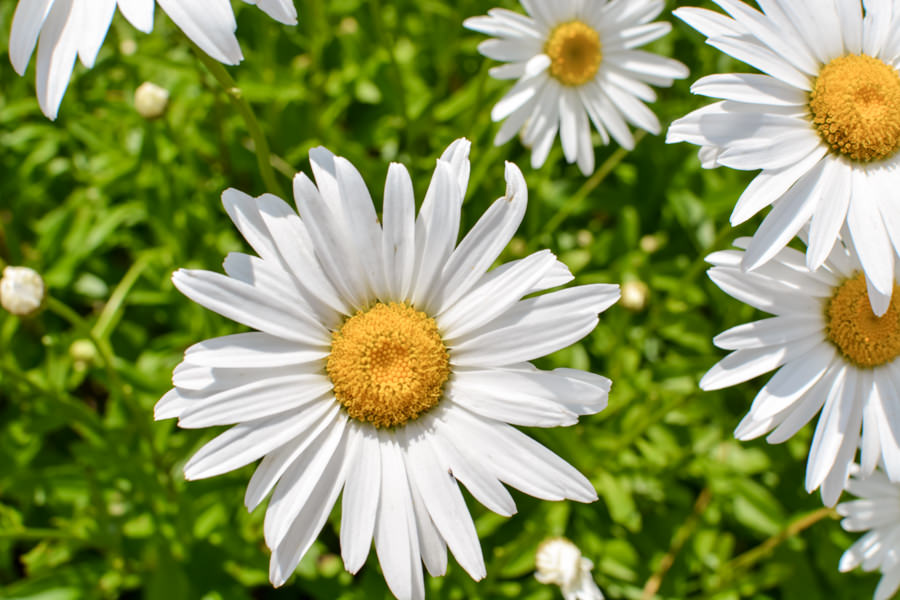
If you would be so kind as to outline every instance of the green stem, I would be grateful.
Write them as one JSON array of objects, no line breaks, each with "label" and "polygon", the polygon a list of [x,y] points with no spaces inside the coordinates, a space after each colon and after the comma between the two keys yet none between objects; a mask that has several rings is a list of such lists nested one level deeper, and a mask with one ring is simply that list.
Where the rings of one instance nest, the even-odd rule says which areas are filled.
[{"label": "green stem", "polygon": [[83,317],[63,302],[51,296],[47,296],[45,305],[48,310],[67,321],[82,335],[86,336],[96,348],[107,374],[111,393],[117,394],[122,391],[122,382],[114,366],[114,354],[108,341],[95,335],[92,327]]},{"label": "green stem", "polygon": [[222,87],[231,101],[241,114],[252,140],[261,176],[268,191],[280,197],[285,198],[283,189],[277,180],[272,165],[270,147],[257,118],[251,106],[244,96],[242,91],[222,64],[210,57],[192,43],[195,53],[210,73]]},{"label": "green stem", "polygon": [[704,488],[695,501],[692,513],[676,532],[673,538],[668,551],[653,574],[647,581],[642,591],[641,600],[652,600],[660,589],[663,579],[674,563],[675,559],[700,522],[700,518],[707,508],[712,498],[710,488]]},{"label": "green stem", "polygon": [[47,529],[31,528],[12,531],[0,531],[0,539],[13,540],[38,541],[42,541],[46,539],[63,540],[80,540],[84,538],[69,532],[52,529]]},{"label": "green stem", "polygon": [[[573,211],[578,208],[590,193],[595,190],[620,162],[626,157],[630,150],[620,147],[604,161],[601,165],[576,193],[567,200],[547,223],[537,238],[552,234]],[[635,147],[646,135],[646,131],[638,130],[634,136]]]},{"label": "green stem", "polygon": [[0,375],[7,377],[24,386],[28,389],[30,394],[47,398],[54,401],[57,409],[67,418],[71,421],[71,427],[86,439],[99,445],[105,443],[103,436],[103,426],[97,414],[88,408],[82,403],[62,392],[58,394],[46,389],[30,379],[22,373],[3,364],[0,364]]},{"label": "green stem", "polygon": [[747,569],[770,554],[777,546],[815,524],[824,519],[829,518],[836,519],[840,517],[833,508],[824,507],[806,515],[788,525],[785,529],[771,537],[758,546],[738,556],[726,564],[721,570],[727,579],[734,575],[737,571]]},{"label": "green stem", "polygon": [[128,294],[149,263],[149,254],[143,254],[140,258],[131,266],[113,292],[96,321],[91,331],[96,338],[102,340],[107,340],[116,320],[119,315]]}]

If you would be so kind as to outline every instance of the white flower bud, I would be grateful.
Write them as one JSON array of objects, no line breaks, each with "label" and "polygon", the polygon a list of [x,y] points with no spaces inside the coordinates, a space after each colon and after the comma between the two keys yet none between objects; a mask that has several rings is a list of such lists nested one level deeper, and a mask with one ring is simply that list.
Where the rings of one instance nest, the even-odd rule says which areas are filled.
[{"label": "white flower bud", "polygon": [[145,82],[136,89],[134,98],[136,111],[144,118],[150,120],[158,118],[164,114],[168,105],[169,96],[169,92],[165,89],[151,82]]},{"label": "white flower bud", "polygon": [[603,600],[604,596],[592,578],[591,571],[593,564],[590,560],[582,556],[579,548],[570,541],[564,538],[550,538],[541,543],[536,553],[536,569],[535,578],[540,582],[546,584],[555,584],[559,586],[565,600]]},{"label": "white flower bud", "polygon": [[3,275],[0,279],[0,305],[12,314],[22,317],[34,316],[42,307],[45,296],[45,285],[43,280],[37,272],[27,267],[19,267],[7,266],[3,271]]},{"label": "white flower bud", "polygon": [[649,294],[649,287],[643,281],[637,280],[623,282],[621,292],[621,304],[627,309],[636,312],[643,310],[646,306]]}]

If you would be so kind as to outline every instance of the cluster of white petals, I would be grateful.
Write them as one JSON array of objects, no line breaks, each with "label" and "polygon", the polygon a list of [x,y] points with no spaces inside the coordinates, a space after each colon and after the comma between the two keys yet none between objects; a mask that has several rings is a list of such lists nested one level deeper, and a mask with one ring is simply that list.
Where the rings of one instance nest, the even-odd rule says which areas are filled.
[{"label": "cluster of white petals", "polygon": [[[531,164],[536,168],[544,164],[558,132],[567,163],[576,162],[585,176],[593,173],[595,162],[590,123],[594,125],[604,144],[608,144],[611,137],[628,150],[635,146],[629,124],[655,134],[662,130],[658,118],[644,103],[656,101],[656,93],[650,86],[672,86],[673,80],[687,77],[688,69],[679,61],[636,49],[665,35],[672,29],[668,22],[652,22],[664,8],[663,0],[521,0],[527,16],[499,8],[491,9],[487,15],[465,19],[465,27],[496,37],[480,43],[479,50],[484,56],[509,63],[491,69],[490,74],[497,79],[517,79],[516,85],[492,108],[493,121],[505,120],[493,142],[500,146],[521,131],[524,144],[532,149]],[[568,27],[570,36],[553,45],[554,34],[565,34]],[[568,55],[569,65],[562,64]],[[553,51],[558,45],[559,56]]]},{"label": "cluster of white petals", "polygon": [[[422,562],[432,576],[445,573],[448,548],[471,577],[481,579],[486,571],[475,528],[457,483],[464,484],[475,499],[499,514],[510,516],[517,508],[503,482],[540,499],[590,502],[597,498],[592,484],[569,464],[512,426],[563,427],[605,408],[610,382],[606,377],[571,369],[539,370],[528,362],[574,343],[595,329],[599,314],[619,298],[618,285],[592,284],[532,295],[568,283],[573,275],[547,250],[489,269],[515,232],[524,215],[528,191],[519,169],[507,162],[507,194],[496,200],[458,245],[460,211],[469,176],[468,141],[458,140],[441,156],[417,218],[411,178],[403,165],[391,164],[385,186],[383,217],[379,219],[363,178],[348,161],[318,147],[309,154],[316,183],[301,173],[293,180],[297,212],[272,194],[253,198],[232,189],[222,194],[226,211],[258,256],[232,252],[225,260],[226,275],[206,271],[178,270],[172,278],[177,288],[199,304],[258,331],[208,340],[189,348],[173,376],[174,388],[156,406],[157,419],[177,417],[182,428],[235,425],[200,449],[184,468],[189,480],[214,476],[263,458],[247,488],[246,503],[251,510],[271,494],[265,521],[265,540],[273,552],[269,577],[276,586],[285,583],[322,528],[338,497],[343,492],[340,538],[345,568],[354,574],[365,563],[372,540],[388,585],[398,598],[423,598]],[[448,377],[437,405],[394,427],[379,427],[351,415],[344,400],[339,400],[331,358],[337,353],[335,337],[350,321],[386,305],[412,307],[420,319],[432,318],[447,350]]]},{"label": "cluster of white petals", "polygon": [[[38,101],[46,117],[55,119],[70,79],[76,57],[88,68],[93,67],[117,8],[134,27],[145,33],[152,31],[156,2],[194,43],[213,58],[225,64],[238,64],[243,58],[235,33],[237,27],[230,0],[66,0],[19,0],[14,16],[9,44],[10,60],[20,76],[24,74],[37,46],[36,84]],[[292,0],[243,0],[256,6],[284,24],[297,24],[297,14]]]},{"label": "cluster of white petals", "polygon": [[[711,253],[709,276],[724,292],[774,317],[739,325],[715,337],[714,344],[732,352],[708,371],[699,384],[705,390],[721,389],[779,369],[757,394],[749,412],[736,429],[735,437],[747,441],[767,434],[769,443],[782,443],[791,437],[816,415],[820,413],[808,459],[805,488],[810,492],[820,487],[825,504],[834,505],[843,490],[858,450],[862,450],[862,470],[868,475],[882,460],[892,480],[900,482],[900,361],[896,357],[874,367],[859,366],[834,341],[828,309],[840,287],[860,273],[860,262],[852,248],[839,240],[819,268],[812,270],[806,266],[802,252],[784,247],[771,260],[750,273],[741,268],[747,251],[730,250]],[[753,242],[743,237],[735,243],[744,249]],[[865,287],[860,279],[858,292],[865,303]]]},{"label": "cluster of white petals", "polygon": [[[872,307],[879,316],[887,309],[894,283],[895,250],[900,248],[900,153],[894,148],[859,161],[833,148],[818,131],[809,102],[817,80],[862,78],[860,85],[891,83],[900,65],[900,3],[891,1],[830,0],[813,2],[770,0],[761,3],[762,13],[737,0],[715,0],[730,16],[701,8],[681,7],[673,13],[706,36],[710,45],[763,72],[720,74],[703,77],[692,86],[692,92],[721,100],[673,122],[666,141],[699,144],[701,161],[706,168],[721,166],[760,172],[739,199],[730,218],[733,225],[741,224],[768,206],[773,207],[753,237],[741,264],[750,271],[772,259],[805,225],[811,227],[805,264],[813,271],[823,264],[844,228],[843,242],[852,245],[866,275]],[[876,136],[900,134],[900,81],[893,81],[894,94],[886,99],[885,112],[873,111],[854,125],[873,130]],[[859,61],[827,77],[822,77],[825,68],[848,56]],[[859,112],[846,111],[838,120],[862,119]],[[843,101],[854,97],[851,93],[837,99]],[[832,128],[836,116],[827,116]]]},{"label": "cluster of white petals", "polygon": [[900,586],[900,484],[890,481],[879,469],[866,477],[858,473],[852,475],[846,490],[859,499],[840,503],[836,510],[844,517],[840,525],[848,532],[867,532],[842,555],[839,566],[841,572],[846,572],[861,566],[864,571],[880,570],[883,575],[874,593],[874,600],[887,600],[894,596]]}]

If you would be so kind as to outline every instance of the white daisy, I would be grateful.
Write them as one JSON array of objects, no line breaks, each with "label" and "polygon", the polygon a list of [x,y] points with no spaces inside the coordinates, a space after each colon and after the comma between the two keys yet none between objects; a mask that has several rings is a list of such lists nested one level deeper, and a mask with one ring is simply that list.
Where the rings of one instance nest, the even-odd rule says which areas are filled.
[{"label": "white daisy", "polygon": [[565,600],[604,600],[604,596],[594,580],[591,573],[593,562],[581,555],[580,549],[568,539],[559,537],[545,540],[539,546],[535,557],[536,569],[535,578],[541,583],[558,585]]},{"label": "white daisy", "polygon": [[[117,7],[133,26],[146,33],[152,31],[155,0],[19,0],[13,19],[9,45],[10,60],[18,73],[23,76],[36,45],[38,54],[36,75],[37,95],[42,110],[47,117],[55,119],[73,69],[76,55],[87,68],[92,67],[106,35]],[[158,0],[159,5],[193,42],[213,58],[226,64],[236,64],[242,60],[242,54],[235,35],[236,23],[229,0]],[[259,7],[272,17],[286,24],[296,24],[296,11],[291,0],[243,0]]]},{"label": "white daisy", "polygon": [[[823,501],[830,506],[837,501],[859,447],[863,472],[869,474],[881,459],[892,480],[900,482],[900,297],[896,293],[884,315],[879,318],[872,311],[858,257],[839,240],[818,269],[810,270],[805,264],[802,252],[784,247],[770,261],[749,273],[741,268],[747,252],[730,250],[712,253],[707,259],[713,266],[708,273],[713,282],[730,296],[776,316],[741,325],[718,335],[713,341],[718,347],[734,351],[707,372],[699,384],[705,391],[727,387],[781,367],[757,394],[749,412],[734,432],[738,439],[747,440],[769,433],[769,443],[783,443],[821,411],[808,457],[806,487],[810,492],[821,486]],[[736,244],[744,249],[753,242],[743,237]]]},{"label": "white daisy", "polygon": [[850,571],[860,566],[866,571],[880,570],[883,574],[874,594],[874,600],[886,600],[894,596],[900,586],[900,485],[892,482],[878,469],[867,477],[862,477],[857,474],[851,476],[847,490],[860,499],[839,504],[836,511],[845,517],[841,522],[843,529],[851,532],[868,531],[865,535],[853,544],[842,556],[839,565],[840,572]]},{"label": "white daisy", "polygon": [[518,79],[517,83],[493,108],[491,115],[494,121],[506,120],[495,137],[494,145],[502,145],[521,130],[523,143],[532,148],[531,165],[536,168],[543,165],[559,130],[564,155],[568,163],[576,162],[583,173],[588,176],[594,169],[594,155],[589,118],[606,145],[611,135],[623,148],[634,148],[634,139],[626,122],[655,134],[661,130],[657,116],[643,103],[656,101],[656,94],[648,84],[669,87],[674,80],[687,77],[688,69],[678,61],[634,49],[669,33],[671,24],[651,21],[663,10],[663,0],[521,0],[528,17],[499,7],[488,11],[488,15],[466,19],[464,27],[498,37],[480,43],[479,50],[485,57],[510,63],[490,69],[496,79]]},{"label": "white daisy", "polygon": [[735,73],[706,76],[692,86],[693,93],[723,99],[677,120],[669,130],[667,142],[687,141],[702,146],[700,154],[705,167],[725,166],[743,170],[762,169],[737,202],[730,221],[737,226],[767,206],[773,205],[747,250],[742,266],[750,270],[771,259],[806,224],[812,222],[806,265],[815,270],[824,262],[845,222],[850,231],[846,241],[854,246],[865,273],[873,308],[879,316],[887,310],[894,283],[894,249],[900,248],[900,79],[900,3],[895,1],[825,0],[813,2],[759,0],[762,13],[736,0],[713,0],[733,17],[693,7],[675,9],[674,14],[708,37],[709,44],[766,74]]},{"label": "white daisy", "polygon": [[420,560],[432,575],[445,573],[448,547],[471,577],[482,578],[486,572],[475,529],[456,481],[462,482],[479,502],[502,515],[514,514],[516,505],[501,481],[538,498],[590,502],[597,498],[591,483],[560,458],[511,426],[567,426],[606,407],[609,379],[573,369],[538,370],[529,361],[574,343],[595,328],[599,314],[618,299],[618,285],[585,285],[521,299],[572,280],[569,270],[547,250],[488,270],[513,235],[524,214],[528,192],[519,169],[506,163],[507,194],[496,201],[457,246],[460,210],[469,174],[468,141],[458,140],[442,154],[417,219],[412,183],[404,166],[391,164],[386,182],[382,226],[362,177],[349,162],[319,147],[309,153],[316,184],[303,173],[296,175],[293,188],[299,215],[272,194],[254,198],[230,189],[223,194],[225,209],[259,257],[232,252],[224,261],[225,274],[180,270],[172,277],[177,288],[197,303],[258,331],[204,341],[188,349],[173,378],[175,386],[156,406],[157,419],[176,417],[185,429],[237,424],[199,450],[184,468],[187,479],[211,477],[264,458],[247,487],[246,506],[252,510],[274,489],[265,518],[265,539],[272,551],[270,577],[275,586],[284,583],[315,539],[343,488],[340,536],[345,568],[354,574],[364,564],[372,538],[389,588],[400,598],[422,598],[424,591]]}]

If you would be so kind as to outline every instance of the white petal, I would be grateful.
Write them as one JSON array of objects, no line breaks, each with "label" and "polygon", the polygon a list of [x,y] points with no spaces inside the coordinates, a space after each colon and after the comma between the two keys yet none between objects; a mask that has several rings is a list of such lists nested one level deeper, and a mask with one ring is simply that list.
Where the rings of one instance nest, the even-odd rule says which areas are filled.
[{"label": "white petal", "polygon": [[80,33],[79,54],[82,63],[89,68],[93,66],[100,48],[105,38],[117,5],[116,0],[87,0],[90,4],[90,10],[85,0],[80,0],[82,29]]},{"label": "white petal", "polygon": [[327,350],[300,344],[272,336],[266,333],[249,332],[209,339],[193,345],[184,352],[185,360],[191,364],[209,367],[228,368],[274,367],[299,364],[327,357]]},{"label": "white petal", "polygon": [[415,265],[415,202],[412,182],[408,172],[402,164],[392,163],[389,168],[385,185],[383,215],[384,222],[382,247],[383,263],[391,297],[403,300],[408,299],[410,295]]},{"label": "white petal", "polygon": [[458,370],[446,384],[445,393],[452,402],[461,406],[480,416],[516,425],[542,427],[567,426],[576,423],[578,419],[576,414],[547,396],[531,378],[519,376],[514,372],[495,371],[491,370],[479,371]]},{"label": "white petal", "polygon": [[155,0],[118,0],[118,6],[124,17],[137,29],[145,33],[149,33],[153,27],[153,18],[155,6]]},{"label": "white petal", "polygon": [[209,442],[196,452],[184,467],[185,477],[190,480],[212,477],[241,467],[254,461],[277,448],[296,436],[297,428],[302,427],[308,418],[306,409],[301,409],[286,415],[281,414],[254,421],[245,422],[232,427]]},{"label": "white petal", "polygon": [[276,20],[287,25],[297,25],[297,12],[292,0],[244,0],[248,2],[254,3],[267,14]]},{"label": "white petal", "polygon": [[354,574],[362,567],[368,556],[373,537],[382,479],[381,456],[377,436],[372,428],[351,423],[348,433],[351,439],[355,440],[347,475],[342,501],[340,539],[342,556],[346,570]]},{"label": "white petal", "polygon": [[437,323],[443,334],[446,343],[450,344],[469,333],[476,331],[483,325],[505,312],[519,301],[556,263],[556,257],[548,250],[542,250],[533,254],[518,262],[511,268],[498,275],[478,284],[457,302],[436,316]]},{"label": "white petal", "polygon": [[19,75],[24,75],[29,61],[37,43],[38,37],[55,0],[31,0],[29,1],[21,1],[17,4],[13,18],[9,42],[9,54],[12,65]]},{"label": "white petal", "polygon": [[38,45],[36,78],[37,84],[37,97],[43,113],[50,119],[55,119],[71,75],[78,48],[78,37],[80,24],[76,16],[78,15],[74,0],[55,0],[42,28]]},{"label": "white petal", "polygon": [[526,184],[521,172],[514,164],[506,162],[507,191],[505,196],[495,201],[482,216],[453,252],[448,261],[442,274],[442,294],[435,309],[439,314],[467,293],[497,258],[514,234],[524,216],[528,194]]},{"label": "white petal", "polygon": [[172,281],[180,291],[199,304],[230,319],[277,337],[315,346],[329,345],[331,335],[319,323],[292,306],[289,299],[273,297],[248,284],[217,273],[180,269],[173,274]]},{"label": "white petal", "polygon": [[316,449],[328,437],[322,433],[340,427],[347,419],[346,415],[341,414],[341,405],[333,401],[318,402],[307,408],[304,412],[306,419],[292,430],[296,437],[264,457],[251,478],[245,493],[244,504],[250,512],[264,500],[291,465],[300,460],[307,464],[316,450],[308,450],[311,446]]},{"label": "white petal", "polygon": [[822,174],[827,161],[821,161],[791,188],[781,198],[756,232],[743,258],[743,267],[747,270],[751,270],[768,261],[787,244],[809,220],[822,193]]},{"label": "white petal", "polygon": [[617,301],[619,297],[618,285],[594,284],[567,289],[520,301],[502,315],[486,325],[472,335],[451,346],[451,364],[462,366],[500,366],[534,359],[567,346],[587,335],[598,323],[597,315]]},{"label": "white petal", "polygon": [[741,73],[707,75],[696,81],[691,87],[691,93],[745,103],[784,106],[802,106],[808,102],[807,94],[797,88],[784,83],[777,79],[766,75]]},{"label": "white petal", "polygon": [[376,552],[388,587],[399,600],[424,599],[424,584],[420,559],[420,552],[409,483],[401,452],[391,432],[378,431],[381,460],[381,491],[374,533]]},{"label": "white petal", "polygon": [[822,343],[821,333],[817,333],[803,338],[795,339],[782,346],[755,348],[736,350],[711,368],[700,381],[700,388],[707,391],[731,386],[751,379],[772,370],[797,358],[817,345]]},{"label": "white petal", "polygon": [[436,287],[437,279],[452,251],[458,235],[462,197],[453,170],[448,162],[439,159],[432,181],[416,222],[416,231],[415,235],[417,267],[414,279],[411,300],[413,305],[420,306],[428,312],[433,312],[433,306],[429,303]]},{"label": "white petal", "polygon": [[157,0],[160,6],[178,27],[202,50],[219,62],[231,65],[239,64],[243,57],[234,32],[237,27],[229,0],[208,0],[202,3],[186,2],[179,0]]},{"label": "white petal", "polygon": [[[322,459],[329,461],[318,476],[309,483],[312,489],[301,491],[303,503],[283,537],[283,541],[274,548],[270,563],[270,580],[275,587],[282,585],[294,570],[313,543],[324,525],[342,488],[347,467],[347,441],[344,437],[333,454],[329,452],[327,457],[321,451]],[[313,479],[309,468],[300,479]],[[273,510],[271,502],[266,516]],[[279,493],[277,489],[273,502]],[[289,472],[284,478],[291,477]]]},{"label": "white petal", "polygon": [[403,453],[411,488],[415,488],[421,496],[434,524],[460,564],[474,580],[481,580],[486,574],[484,561],[473,521],[455,479],[442,468],[427,438],[421,433],[415,436],[415,431],[408,431],[407,444]]},{"label": "white petal", "polygon": [[330,379],[322,374],[301,374],[266,378],[211,394],[202,400],[193,403],[180,415],[179,426],[183,428],[202,428],[212,426],[227,425],[262,418],[296,409],[322,399],[333,388]]},{"label": "white petal", "polygon": [[851,182],[849,174],[843,161],[831,160],[825,160],[825,167],[822,174],[823,182],[823,201],[818,204],[812,217],[806,259],[809,270],[816,270],[822,266],[831,252],[846,217],[851,197]]},{"label": "white petal", "polygon": [[[314,494],[321,480],[336,480],[341,482],[334,492],[335,500],[343,482],[343,475],[339,476],[335,471],[335,465],[339,470],[347,445],[347,418],[339,420],[337,424],[324,432],[322,439],[309,446],[305,452],[289,466],[277,484],[266,511],[264,526],[264,536],[267,544],[270,548],[282,550],[285,545],[289,553],[298,543],[290,543],[292,530],[298,521],[303,521],[302,516],[310,502],[315,501]],[[277,563],[291,563],[283,556],[278,561],[273,554],[273,566]],[[290,568],[282,568],[285,580],[296,564],[295,562]],[[334,502],[333,498],[326,508],[326,516]],[[321,523],[312,534],[313,539],[321,527]],[[312,538],[307,543],[312,544]]]}]

